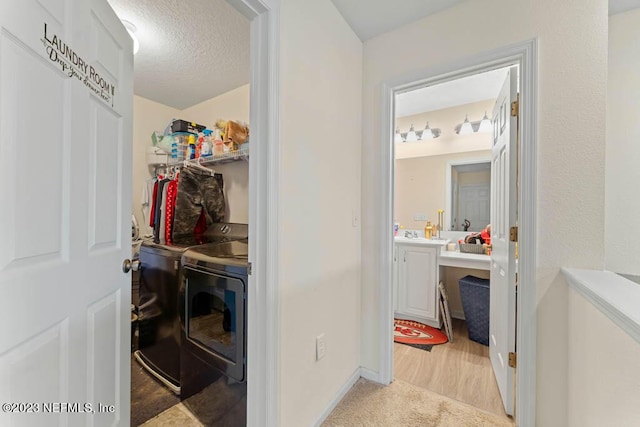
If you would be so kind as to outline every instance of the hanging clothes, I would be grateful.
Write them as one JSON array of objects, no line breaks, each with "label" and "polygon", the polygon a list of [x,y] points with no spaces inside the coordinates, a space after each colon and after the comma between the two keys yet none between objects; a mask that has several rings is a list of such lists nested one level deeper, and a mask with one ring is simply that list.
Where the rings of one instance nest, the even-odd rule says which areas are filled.
[{"label": "hanging clothes", "polygon": [[155,224],[155,213],[157,205],[156,200],[157,202],[157,195],[158,185],[161,178],[159,177],[158,177],[154,179],[154,183],[152,191],[149,218],[149,223],[148,221],[149,226],[153,229]]},{"label": "hanging clothes", "polygon": [[[154,222],[154,230],[153,234],[155,243],[160,243],[160,231],[162,219],[162,201],[164,196],[166,201],[166,195],[165,186],[170,180],[165,178],[158,182],[157,190],[157,194],[155,199]],[[162,241],[165,240],[163,235]]]},{"label": "hanging clothes", "polygon": [[165,230],[165,234],[166,244],[170,245],[173,243],[172,238],[172,232],[175,209],[176,202],[178,190],[178,176],[168,183],[167,188],[166,213]]},{"label": "hanging clothes", "polygon": [[178,181],[178,186],[172,230],[173,237],[180,235],[192,235],[200,217],[204,213],[206,227],[215,222],[224,222],[226,205],[223,190],[223,178],[221,174],[210,175],[194,169],[184,168],[180,174]]},{"label": "hanging clothes", "polygon": [[167,208],[166,203],[168,187],[169,187],[171,180],[167,180],[167,181],[163,187],[160,205],[160,210],[159,231],[158,236],[159,234],[159,244],[166,244],[166,216]]},{"label": "hanging clothes", "polygon": [[151,221],[151,211],[153,208],[153,197],[152,197],[155,184],[157,183],[157,178],[154,177],[144,182],[143,184],[141,200],[141,209],[143,217],[140,233],[146,237],[152,236],[152,230],[150,225]]}]

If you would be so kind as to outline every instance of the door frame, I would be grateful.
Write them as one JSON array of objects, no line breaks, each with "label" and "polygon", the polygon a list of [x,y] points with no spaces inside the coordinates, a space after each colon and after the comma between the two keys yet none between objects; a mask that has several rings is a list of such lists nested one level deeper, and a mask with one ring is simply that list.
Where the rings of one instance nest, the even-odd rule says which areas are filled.
[{"label": "door frame", "polygon": [[382,172],[382,182],[378,208],[382,215],[375,226],[382,238],[378,274],[382,279],[379,286],[380,300],[379,312],[380,322],[378,336],[380,368],[377,380],[388,385],[393,379],[393,265],[393,219],[394,151],[393,143],[395,110],[395,95],[426,86],[441,83],[500,68],[515,65],[519,66],[520,117],[518,158],[519,164],[518,194],[519,260],[519,290],[516,308],[516,344],[518,353],[516,403],[516,424],[523,427],[535,426],[536,412],[536,206],[537,194],[536,189],[538,50],[538,40],[534,38],[439,66],[432,67],[382,82],[381,129],[381,137],[378,142],[382,160],[380,167]]},{"label": "door frame", "polygon": [[473,158],[461,160],[451,160],[447,162],[446,170],[445,189],[445,212],[449,212],[450,214],[445,216],[443,227],[445,231],[451,231],[452,222],[451,220],[451,213],[453,209],[453,200],[451,192],[452,180],[452,167],[457,166],[471,164],[487,163],[491,164],[491,157],[479,157],[477,158]]},{"label": "door frame", "polygon": [[249,166],[249,259],[251,271],[248,277],[247,302],[247,426],[274,427],[278,425],[279,329],[278,252],[270,249],[277,247],[278,237],[279,142],[279,31],[280,9],[279,0],[226,0],[250,21],[250,116],[252,145]]}]

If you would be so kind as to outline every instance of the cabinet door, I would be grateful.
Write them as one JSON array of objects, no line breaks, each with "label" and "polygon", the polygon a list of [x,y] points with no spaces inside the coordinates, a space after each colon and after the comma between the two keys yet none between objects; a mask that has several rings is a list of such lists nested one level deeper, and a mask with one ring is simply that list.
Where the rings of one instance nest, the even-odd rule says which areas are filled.
[{"label": "cabinet door", "polygon": [[398,271],[398,312],[434,321],[438,319],[436,306],[437,261],[436,263],[437,252],[436,248],[413,246],[399,246]]}]

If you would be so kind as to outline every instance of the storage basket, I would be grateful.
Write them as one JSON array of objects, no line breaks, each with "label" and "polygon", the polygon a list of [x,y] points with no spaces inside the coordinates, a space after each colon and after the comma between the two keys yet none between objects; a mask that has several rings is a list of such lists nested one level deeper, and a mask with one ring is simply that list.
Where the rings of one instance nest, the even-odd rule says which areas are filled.
[{"label": "storage basket", "polygon": [[470,340],[489,346],[489,321],[490,293],[489,289],[490,285],[490,280],[468,275],[458,280],[460,294],[467,327]]},{"label": "storage basket", "polygon": [[480,244],[474,244],[460,243],[459,245],[461,254],[462,253],[483,254],[485,254],[485,246]]}]

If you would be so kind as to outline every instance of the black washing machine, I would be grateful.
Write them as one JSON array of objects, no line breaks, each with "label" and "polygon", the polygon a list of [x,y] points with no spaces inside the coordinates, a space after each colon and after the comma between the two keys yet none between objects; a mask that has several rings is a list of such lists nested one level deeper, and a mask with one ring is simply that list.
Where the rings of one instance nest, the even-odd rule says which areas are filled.
[{"label": "black washing machine", "polygon": [[248,240],[242,240],[215,245],[206,245],[188,249],[182,257],[183,277],[179,293],[181,333],[181,401],[206,426],[246,426],[246,397],[247,389],[246,366],[246,317],[248,274]]},{"label": "black washing machine", "polygon": [[163,245],[147,241],[143,242],[140,248],[140,260],[141,264],[138,315],[138,349],[134,354],[135,359],[150,373],[177,394],[181,394],[180,349],[181,344],[180,323],[178,305],[178,294],[183,272],[181,261],[182,255],[190,248],[202,245],[213,245],[240,239],[246,239],[249,227],[245,224],[223,223],[215,223],[201,236],[185,236],[176,238],[173,245]]}]

